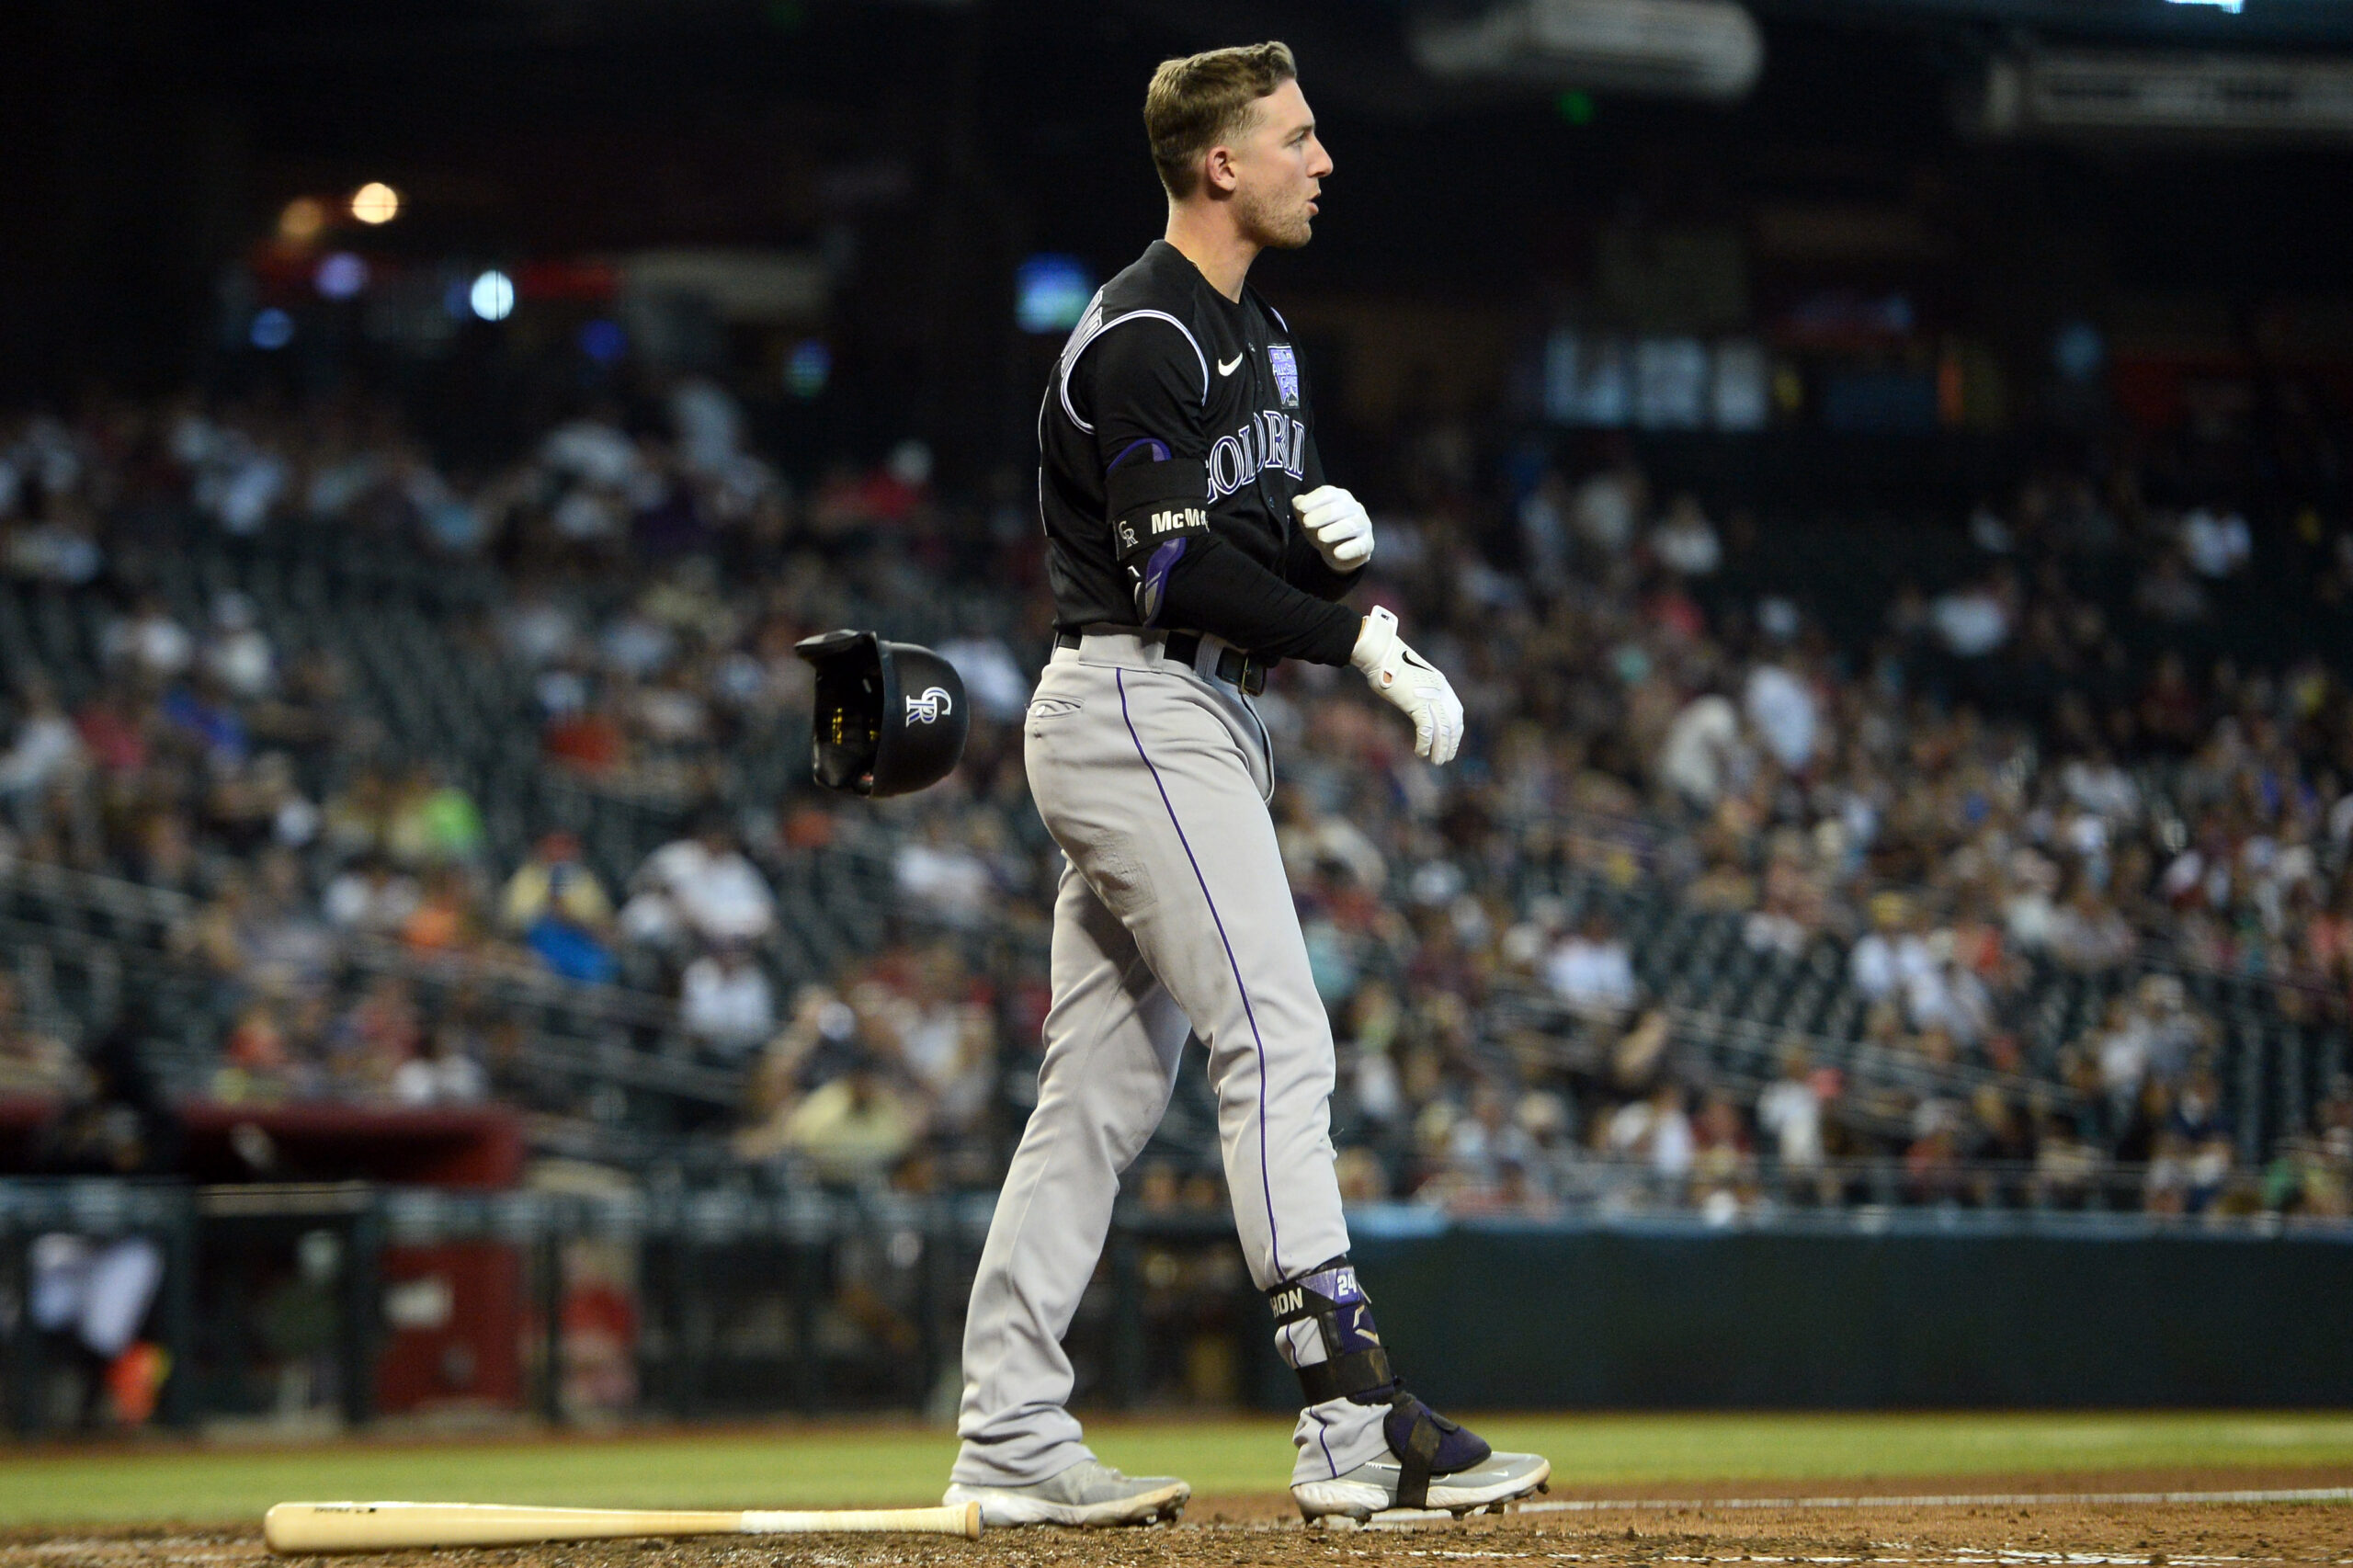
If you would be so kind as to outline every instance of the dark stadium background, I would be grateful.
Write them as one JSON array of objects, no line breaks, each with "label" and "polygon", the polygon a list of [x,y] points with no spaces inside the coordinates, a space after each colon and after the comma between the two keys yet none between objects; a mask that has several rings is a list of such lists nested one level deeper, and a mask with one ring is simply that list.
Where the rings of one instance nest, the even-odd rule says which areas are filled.
[{"label": "dark stadium background", "polygon": [[[1768,63],[1754,93],[1729,108],[1604,92],[1581,125],[1542,87],[1438,84],[1406,58],[1400,5],[841,5],[693,0],[678,5],[116,4],[10,8],[5,367],[16,386],[52,393],[88,375],[152,390],[203,370],[216,268],[247,250],[290,196],[383,177],[419,199],[389,243],[408,255],[562,257],[663,244],[810,247],[854,234],[858,265],[831,309],[856,438],[874,447],[913,431],[934,442],[965,481],[1020,452],[1035,364],[1017,358],[1009,306],[1013,267],[1031,250],[1075,252],[1104,276],[1158,226],[1159,193],[1137,171],[1138,81],[1165,54],[1211,38],[1280,33],[1302,54],[1342,154],[1335,210],[1313,246],[1267,273],[1268,286],[1292,295],[1381,292],[1432,310],[1503,306],[1533,316],[1589,279],[1602,230],[1740,224],[1774,201],[1915,213],[1933,233],[1932,254],[1893,269],[1929,332],[1961,329],[1993,345],[2022,390],[2041,379],[2054,326],[2126,292],[2199,293],[2236,311],[2341,287],[2348,193],[2340,145],[1964,140],[1952,124],[1982,66],[2027,38],[2056,45],[2325,49],[2347,24],[2331,0],[2222,12],[2159,3],[1859,6],[1793,0],[1759,5]],[[1829,272],[1828,267],[1753,284],[1760,318]],[[449,440],[500,434],[450,419]]]},{"label": "dark stadium background", "polygon": [[[811,790],[787,637],[847,617],[966,651],[1017,703],[1047,631],[1027,499],[1037,397],[1063,333],[1021,326],[1023,267],[1042,258],[1099,283],[1160,228],[1138,104],[1164,56],[1267,35],[1290,42],[1338,168],[1312,247],[1262,260],[1252,280],[1300,326],[1330,464],[1396,540],[1380,593],[1435,631],[1476,691],[1470,766],[1439,795],[1344,693],[1294,671],[1279,681],[1304,785],[1279,803],[1344,1048],[1338,1140],[1385,1306],[1416,1346],[1443,1340],[1453,1280],[1509,1279],[1545,1304],[1416,1371],[1430,1395],[1504,1404],[2327,1403],[2353,1394],[2353,1363],[2322,1308],[2349,1283],[2353,707],[2344,666],[2353,596],[2353,119],[2297,131],[2209,127],[1989,130],[1988,74],[2051,54],[2353,70],[2353,3],[1752,0],[1763,74],[1729,103],[1597,85],[1571,69],[1448,82],[1417,63],[1408,33],[1473,6],[536,0],[434,4],[41,0],[0,14],[0,654],[10,775],[1,826],[0,1278],[18,1303],[66,1256],[161,1262],[131,1348],[10,1312],[5,1398],[18,1430],[123,1423],[524,1409],[550,1415],[921,1407],[951,1396],[963,1285],[1035,1053],[1043,844],[1002,711],[941,798],[866,809]],[[1190,1074],[1075,1333],[1086,1401],[1163,1405],[1282,1402],[1256,1301],[1225,1239],[1206,1088]],[[597,927],[590,983],[499,913],[560,832],[616,906],[663,879],[661,846],[732,835],[772,905],[744,935]],[[1662,761],[1671,720],[1729,696],[1754,768],[1798,687],[1811,754],[1740,811],[1686,790]],[[735,411],[745,469],[688,472],[672,393],[694,378]],[[679,1018],[696,966],[713,987],[752,967],[769,991],[757,1037],[720,1041]],[[825,1148],[787,1120],[821,1094],[897,1096],[916,1125]],[[1636,364],[1705,366],[1707,395],[1602,415],[1576,400]],[[447,926],[341,924],[276,980],[277,948],[398,885]],[[889,1021],[982,1042],[922,1080]],[[288,460],[276,497],[235,522],[221,494],[261,458]],[[275,665],[226,695],[195,674],[258,634]],[[42,715],[74,717],[74,761],[37,751]],[[2044,869],[1985,863],[1989,816]],[[381,228],[349,211],[368,181],[400,193]],[[356,451],[356,500],[302,487]],[[1811,1155],[1784,1140],[1793,1096],[1824,1131]],[[566,533],[573,488],[625,512]],[[552,604],[568,651],[520,653]],[[355,294],[322,294],[335,255],[360,258]],[[1978,979],[1914,994],[1907,963]],[[1847,803],[1879,790],[1869,855]],[[1677,566],[1660,523],[1716,558]],[[289,798],[325,824],[284,843]]]}]

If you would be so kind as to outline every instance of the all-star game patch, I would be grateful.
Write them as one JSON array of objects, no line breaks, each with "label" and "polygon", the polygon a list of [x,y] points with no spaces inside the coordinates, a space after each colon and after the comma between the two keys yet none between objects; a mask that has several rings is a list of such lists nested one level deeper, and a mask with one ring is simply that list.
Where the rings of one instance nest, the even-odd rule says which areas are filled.
[{"label": "all-star game patch", "polygon": [[1300,403],[1300,377],[1293,347],[1287,343],[1273,343],[1268,346],[1267,356],[1279,390],[1281,405],[1285,408],[1297,408]]}]

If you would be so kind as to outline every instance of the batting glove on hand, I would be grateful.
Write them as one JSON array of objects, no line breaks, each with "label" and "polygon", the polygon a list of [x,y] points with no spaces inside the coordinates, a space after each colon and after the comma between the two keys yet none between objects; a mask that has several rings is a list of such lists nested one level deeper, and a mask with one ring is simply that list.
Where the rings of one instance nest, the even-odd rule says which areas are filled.
[{"label": "batting glove on hand", "polygon": [[1417,755],[1441,767],[1457,755],[1464,727],[1464,709],[1444,675],[1402,641],[1394,614],[1377,607],[1365,617],[1351,656],[1351,664],[1362,673],[1375,691],[1407,714],[1415,723]]},{"label": "batting glove on hand", "polygon": [[1373,528],[1365,507],[1346,489],[1327,484],[1295,496],[1292,503],[1301,523],[1327,565],[1336,572],[1352,572],[1370,559],[1374,549]]}]

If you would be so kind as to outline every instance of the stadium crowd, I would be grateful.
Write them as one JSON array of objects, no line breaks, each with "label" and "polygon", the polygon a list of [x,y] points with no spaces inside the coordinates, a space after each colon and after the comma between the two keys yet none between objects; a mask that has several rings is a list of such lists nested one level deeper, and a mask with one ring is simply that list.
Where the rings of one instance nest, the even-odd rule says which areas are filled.
[{"label": "stadium crowd", "polygon": [[[1943,580],[1900,580],[1859,635],[1773,573],[1778,525],[1651,486],[1625,446],[1483,455],[1434,426],[1372,486],[1380,546],[1362,598],[1395,605],[1469,710],[1463,761],[1438,772],[1344,672],[1286,665],[1260,702],[1279,756],[1278,823],[1342,1063],[1335,1125],[1349,1196],[1483,1212],[1689,1205],[1723,1218],[1763,1205],[1870,1201],[2136,1208],[2156,1212],[2353,1212],[2353,1099],[2343,1038],[2353,974],[2353,689],[2316,653],[2275,662],[2224,653],[2245,618],[2353,609],[2353,519],[2297,499],[2247,511],[2141,454],[2048,468],[1975,508]],[[162,897],[158,944],[204,974],[220,1030],[208,1095],[445,1103],[517,1094],[524,1015],[415,978],[434,960],[674,998],[683,1049],[744,1081],[734,1154],[839,1181],[987,1182],[1006,1143],[1044,1006],[1039,946],[1058,861],[1023,793],[1018,723],[1049,635],[1033,525],[1010,482],[993,506],[938,494],[918,443],[797,489],[753,452],[743,411],[714,383],[690,379],[636,406],[589,405],[494,469],[441,467],[387,407],[180,400],[0,420],[0,553],[22,617],[101,605],[103,629],[86,670],[11,659],[0,756],[0,862],[132,882]],[[647,805],[670,830],[617,865],[552,822],[501,836],[488,787],[358,712],[348,656],[330,640],[287,646],[244,592],[174,604],[152,568],[159,551],[333,552],[352,540],[397,545],[493,585],[479,607],[436,628],[451,668],[507,671],[545,767],[590,792]],[[744,758],[798,755],[809,687],[794,641],[857,618],[935,639],[963,673],[976,712],[967,763],[947,786],[882,808],[753,787]],[[1752,955],[1831,959],[1833,1006],[1785,1030],[1764,1084],[1717,1072],[1693,996],[1655,993],[1615,915],[1631,898],[1733,918]],[[2186,981],[2217,972],[2260,983],[2266,1010],[2330,1043],[2336,1074],[2265,1149],[2247,1147],[2220,1019]],[[836,847],[888,864],[884,934],[815,975],[779,964],[789,869]],[[22,978],[0,988],[0,1091],[74,1092],[72,1020],[41,1015]],[[1215,1204],[1214,1167],[1155,1148],[1137,1182],[1146,1205]],[[2102,1009],[2052,1039],[2041,1002],[2063,977],[2100,977]],[[1915,1068],[1908,1092],[1862,1107],[1843,1068],[1855,1052]]]}]

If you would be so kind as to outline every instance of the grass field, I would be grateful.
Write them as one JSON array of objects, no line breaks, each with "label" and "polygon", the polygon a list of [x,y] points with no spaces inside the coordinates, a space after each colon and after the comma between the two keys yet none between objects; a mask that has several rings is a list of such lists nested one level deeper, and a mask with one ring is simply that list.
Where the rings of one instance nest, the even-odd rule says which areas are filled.
[{"label": "grass field", "polygon": [[[815,1425],[759,1431],[458,1443],[338,1442],[291,1449],[193,1446],[110,1450],[0,1449],[0,1525],[55,1525],[162,1518],[221,1520],[255,1517],[271,1502],[290,1499],[400,1498],[587,1506],[774,1506],[912,1503],[936,1500],[953,1451],[953,1437],[933,1427]],[[1931,1415],[1757,1415],[1494,1416],[1473,1424],[1498,1447],[1547,1453],[1563,1484],[1659,1487],[1677,1483],[2201,1470],[2229,1486],[2231,1471],[2353,1465],[2353,1413]],[[1289,1477],[1288,1424],[1277,1418],[1208,1422],[1097,1423],[1089,1435],[1101,1456],[1129,1471],[1183,1473],[1200,1495],[1278,1493]]]}]

